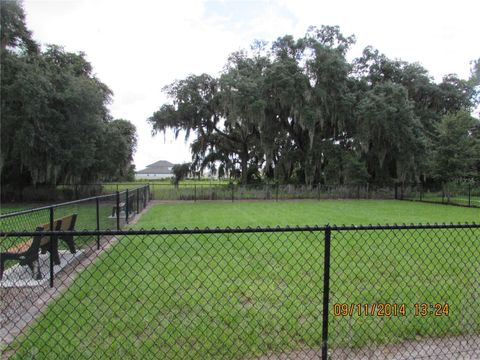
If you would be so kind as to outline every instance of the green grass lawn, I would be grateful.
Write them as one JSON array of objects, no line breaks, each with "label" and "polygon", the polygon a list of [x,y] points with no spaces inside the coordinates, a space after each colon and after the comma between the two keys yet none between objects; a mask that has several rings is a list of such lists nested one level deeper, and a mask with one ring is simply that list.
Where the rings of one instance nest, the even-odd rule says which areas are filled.
[{"label": "green grass lawn", "polygon": [[42,206],[42,204],[24,203],[9,203],[5,204],[1,204],[0,207],[0,214],[3,214],[16,211],[19,211]]},{"label": "green grass lawn", "polygon": [[305,201],[267,202],[263,201],[231,203],[227,202],[211,202],[160,204],[143,216],[137,227],[152,228],[164,227],[166,228],[219,227],[294,226],[300,225],[351,224],[422,223],[480,222],[480,209],[475,209],[407,201],[381,200],[307,200]]},{"label": "green grass lawn", "polygon": [[[123,237],[94,264],[83,271],[73,284],[11,348],[19,350],[13,358],[24,359],[34,352],[38,358],[99,358],[106,357],[149,359],[158,358],[252,358],[268,353],[319,347],[321,343],[323,276],[323,232],[297,232],[293,233],[271,233],[143,236]],[[398,318],[354,316],[350,318],[330,317],[330,347],[359,347],[373,343],[392,343],[421,336],[438,336],[480,332],[479,291],[478,281],[480,269],[480,230],[465,230],[333,232],[332,237],[331,270],[331,303],[406,303],[408,316]],[[142,217],[136,228],[281,226],[337,224],[467,222],[479,221],[480,210],[404,201],[298,201],[294,202],[270,202],[159,204]],[[413,304],[419,302],[449,302],[451,311],[448,317],[417,317],[413,315]]]}]

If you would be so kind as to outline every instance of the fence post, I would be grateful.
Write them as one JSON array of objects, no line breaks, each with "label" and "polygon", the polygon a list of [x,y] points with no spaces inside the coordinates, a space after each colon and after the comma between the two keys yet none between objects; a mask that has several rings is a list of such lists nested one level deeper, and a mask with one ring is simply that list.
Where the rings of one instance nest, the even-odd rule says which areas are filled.
[{"label": "fence post", "polygon": [[198,185],[194,184],[194,202],[198,201],[197,200],[197,186]]},{"label": "fence post", "polygon": [[279,188],[279,183],[277,183],[276,186],[276,202],[278,202]]},{"label": "fence post", "polygon": [[[99,212],[99,199],[97,196],[96,201],[96,228],[98,232],[100,229]],[[97,234],[97,250],[101,249],[100,248],[100,236],[101,235]]]},{"label": "fence post", "polygon": [[231,199],[233,203],[234,201],[234,190],[235,184],[232,183],[232,184]]},{"label": "fence post", "polygon": [[320,200],[321,192],[320,182],[319,184],[318,182],[317,187],[318,192],[317,190],[317,196],[318,200]]},{"label": "fence post", "polygon": [[137,210],[137,214],[139,214],[139,188],[137,188],[136,193],[136,202]]},{"label": "fence post", "polygon": [[130,223],[129,222],[129,210],[130,212],[129,205],[129,191],[130,190],[126,189],[126,193],[125,210],[125,216],[126,224]]},{"label": "fence post", "polygon": [[471,185],[469,182],[468,187],[468,207],[471,207]]},{"label": "fence post", "polygon": [[119,191],[116,191],[116,214],[117,230],[120,230],[120,200]]},{"label": "fence post", "polygon": [[[55,248],[56,244],[54,244],[56,237],[57,236],[51,235],[50,236],[50,240],[49,244],[50,252],[49,257],[50,283],[50,287],[53,288],[54,284],[54,262],[53,253],[58,250],[58,246],[56,247]],[[50,231],[54,231],[54,208],[53,206],[49,208],[50,212]],[[38,267],[38,272],[40,272],[40,270]],[[40,266],[39,263],[38,266]]]},{"label": "fence post", "polygon": [[142,197],[141,204],[142,208],[141,208],[142,210],[145,209],[146,205],[146,201],[145,197],[146,191],[146,186],[144,186],[141,191]]},{"label": "fence post", "polygon": [[329,309],[329,296],[330,288],[329,290],[330,270],[330,256],[331,234],[331,228],[328,224],[325,228],[324,259],[324,268],[323,291],[323,302],[322,335],[322,360],[327,360],[328,354],[328,331]]}]

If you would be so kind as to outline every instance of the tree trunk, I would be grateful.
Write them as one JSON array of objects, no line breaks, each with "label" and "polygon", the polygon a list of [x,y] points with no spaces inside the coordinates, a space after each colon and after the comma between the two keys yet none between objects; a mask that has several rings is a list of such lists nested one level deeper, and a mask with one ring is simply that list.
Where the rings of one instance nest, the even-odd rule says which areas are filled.
[{"label": "tree trunk", "polygon": [[241,166],[241,181],[242,185],[246,185],[248,180],[248,151],[247,153],[243,152],[245,153],[240,154]]},{"label": "tree trunk", "polygon": [[313,171],[312,160],[312,156],[310,152],[307,152],[305,157],[304,166],[304,170],[305,184],[310,187],[313,183],[313,177],[315,176],[312,176]]}]

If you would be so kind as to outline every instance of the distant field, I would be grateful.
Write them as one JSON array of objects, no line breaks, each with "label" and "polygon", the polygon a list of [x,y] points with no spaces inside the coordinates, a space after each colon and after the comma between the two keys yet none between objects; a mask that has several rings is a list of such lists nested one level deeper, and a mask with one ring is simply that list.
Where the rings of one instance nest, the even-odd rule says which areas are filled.
[{"label": "distant field", "polygon": [[[15,344],[20,360],[34,349],[39,357],[50,356],[58,349],[71,349],[76,358],[95,358],[107,353],[129,358],[148,358],[153,353],[159,358],[202,358],[236,356],[252,358],[266,353],[320,347],[323,262],[323,233],[302,232],[277,234],[150,236],[123,237],[93,265],[86,269],[75,282]],[[409,316],[397,319],[372,317],[350,320],[331,317],[330,342],[332,347],[343,346],[360,347],[370,343],[392,343],[421,336],[437,336],[457,334],[465,331],[464,318],[468,317],[472,332],[480,329],[480,313],[467,305],[472,297],[480,265],[479,231],[422,231],[334,233],[332,241],[331,302],[367,303],[378,302],[404,302],[409,304]],[[480,220],[480,209],[475,209],[402,201],[293,201],[287,202],[199,203],[158,204],[142,217],[135,228],[284,226],[336,224],[470,222]],[[412,316],[412,304],[419,301],[448,302],[453,310],[450,317],[424,319]],[[437,277],[447,275],[446,282],[439,282]]]}]

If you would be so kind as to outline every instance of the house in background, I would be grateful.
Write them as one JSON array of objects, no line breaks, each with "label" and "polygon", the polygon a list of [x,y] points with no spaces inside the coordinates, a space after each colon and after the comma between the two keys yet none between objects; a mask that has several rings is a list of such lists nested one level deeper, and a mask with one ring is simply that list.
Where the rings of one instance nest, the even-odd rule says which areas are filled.
[{"label": "house in background", "polygon": [[161,160],[147,166],[146,168],[135,173],[135,179],[156,179],[169,178],[173,176],[172,170],[173,164],[165,160]]}]

